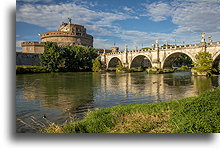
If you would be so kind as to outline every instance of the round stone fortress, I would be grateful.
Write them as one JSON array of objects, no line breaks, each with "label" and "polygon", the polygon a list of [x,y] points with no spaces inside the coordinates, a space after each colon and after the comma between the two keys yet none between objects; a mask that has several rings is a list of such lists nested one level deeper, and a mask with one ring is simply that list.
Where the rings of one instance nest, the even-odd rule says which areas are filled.
[{"label": "round stone fortress", "polygon": [[21,47],[22,45],[22,52],[25,53],[43,53],[44,51],[44,43],[47,42],[55,42],[59,45],[58,46],[72,45],[76,45],[89,46],[93,47],[93,36],[90,35],[86,33],[86,28],[83,27],[85,26],[75,24],[71,24],[71,20],[69,17],[69,23],[62,23],[56,32],[47,32],[40,34],[40,36],[41,42],[22,42]]}]

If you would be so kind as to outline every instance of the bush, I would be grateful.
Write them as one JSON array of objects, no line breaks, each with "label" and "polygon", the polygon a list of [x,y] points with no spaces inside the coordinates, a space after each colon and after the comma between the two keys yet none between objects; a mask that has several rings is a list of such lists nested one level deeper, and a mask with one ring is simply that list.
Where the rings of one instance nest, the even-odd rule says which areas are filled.
[{"label": "bush", "polygon": [[211,75],[212,67],[212,55],[208,52],[198,52],[200,53],[196,54],[195,58],[195,62],[192,64],[194,65],[193,69],[200,73],[204,73],[204,72],[208,74],[206,75]]}]

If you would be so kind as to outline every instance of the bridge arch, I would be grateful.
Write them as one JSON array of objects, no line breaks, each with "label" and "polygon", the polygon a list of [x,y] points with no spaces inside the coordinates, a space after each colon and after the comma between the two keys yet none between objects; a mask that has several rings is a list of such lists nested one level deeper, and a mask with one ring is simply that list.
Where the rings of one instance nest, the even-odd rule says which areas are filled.
[{"label": "bridge arch", "polygon": [[137,67],[142,66],[144,68],[152,67],[152,62],[148,56],[143,54],[138,54],[140,55],[135,55],[137,56],[133,57],[129,65],[130,70],[132,68],[139,68]]},{"label": "bridge arch", "polygon": [[219,65],[220,59],[220,54],[219,53],[217,54],[213,57],[212,70],[213,68],[214,72],[219,73],[219,69],[220,69]]},{"label": "bridge arch", "polygon": [[188,57],[190,60],[191,58],[192,63],[194,61],[194,57],[193,56],[189,54],[184,52],[178,52],[180,51],[176,52],[173,52],[166,56],[166,58],[162,61],[161,66],[162,69],[171,68],[172,68],[174,62],[180,55],[184,55]]},{"label": "bridge arch", "polygon": [[107,64],[107,69],[110,69],[108,68],[112,69],[111,68],[114,69],[117,67],[118,63],[118,62],[122,63],[121,59],[117,57],[112,57]]}]

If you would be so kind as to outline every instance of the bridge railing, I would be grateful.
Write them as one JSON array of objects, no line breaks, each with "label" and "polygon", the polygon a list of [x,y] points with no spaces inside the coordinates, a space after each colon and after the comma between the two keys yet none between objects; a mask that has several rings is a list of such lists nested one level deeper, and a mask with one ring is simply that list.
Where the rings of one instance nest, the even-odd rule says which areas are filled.
[{"label": "bridge railing", "polygon": [[[215,41],[217,42],[212,42],[212,45],[220,45],[220,41]],[[209,42],[208,45],[211,45]]]},{"label": "bridge railing", "polygon": [[[201,47],[201,43],[195,43],[197,44],[192,44],[180,45],[165,47],[164,46],[159,48],[159,49],[166,50],[170,50],[184,48]],[[142,49],[138,50],[134,49],[135,50],[126,51],[129,53],[136,52],[140,52],[138,53],[143,52],[145,52],[155,50],[151,48],[148,49]],[[220,45],[220,41],[215,41],[217,42],[213,42],[210,44],[211,43],[206,43],[207,46],[216,46]],[[107,55],[112,55],[121,54],[125,52],[123,51],[120,51],[116,52],[104,53]]]}]

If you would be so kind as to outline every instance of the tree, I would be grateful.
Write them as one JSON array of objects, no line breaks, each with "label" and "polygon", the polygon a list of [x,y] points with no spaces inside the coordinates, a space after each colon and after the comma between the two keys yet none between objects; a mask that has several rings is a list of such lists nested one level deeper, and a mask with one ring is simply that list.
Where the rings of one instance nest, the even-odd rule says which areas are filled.
[{"label": "tree", "polygon": [[190,57],[186,55],[183,54],[183,55],[178,56],[173,63],[173,65],[178,66],[176,67],[180,67],[184,65],[185,66],[192,67],[192,61]]},{"label": "tree", "polygon": [[78,62],[76,56],[76,51],[74,50],[74,46],[67,46],[63,48],[64,52],[63,59],[64,57],[64,61],[65,61],[63,70],[66,71],[74,71],[78,69]]},{"label": "tree", "polygon": [[198,72],[203,73],[201,72],[205,72],[209,75],[211,74],[212,66],[212,55],[208,52],[200,52],[196,54],[195,58],[195,62],[193,63],[194,67],[193,69],[194,69]]},{"label": "tree", "polygon": [[127,71],[127,68],[123,66],[121,62],[119,60],[118,62],[118,66],[117,64],[116,70],[117,72],[121,72],[124,71],[122,72]]},{"label": "tree", "polygon": [[41,65],[46,68],[46,70],[51,72],[55,72],[59,71],[61,67],[62,67],[64,63],[63,58],[63,54],[64,54],[62,50],[62,49],[57,46],[57,43],[51,42],[46,42],[44,48],[44,53],[40,55],[40,57]]},{"label": "tree", "polygon": [[101,69],[101,64],[98,58],[97,57],[94,61],[93,59],[93,65],[92,70],[95,72],[99,72]]},{"label": "tree", "polygon": [[41,65],[51,72],[62,71],[76,71],[87,70],[91,70],[93,65],[92,60],[97,59],[95,58],[99,55],[98,54],[95,49],[91,47],[79,46],[72,46],[58,47],[56,43],[48,42],[46,43],[45,44],[45,50],[40,59],[41,61]]}]

